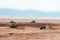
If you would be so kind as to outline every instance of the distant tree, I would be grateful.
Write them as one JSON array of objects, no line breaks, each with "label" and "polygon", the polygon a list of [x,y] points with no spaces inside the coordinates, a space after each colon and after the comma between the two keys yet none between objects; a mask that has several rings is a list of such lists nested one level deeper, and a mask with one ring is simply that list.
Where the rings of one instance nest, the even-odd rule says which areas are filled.
[{"label": "distant tree", "polygon": [[12,21],[10,21],[11,26],[9,27],[14,28],[18,27],[16,26],[16,22]]},{"label": "distant tree", "polygon": [[36,23],[36,21],[34,20],[30,23]]}]

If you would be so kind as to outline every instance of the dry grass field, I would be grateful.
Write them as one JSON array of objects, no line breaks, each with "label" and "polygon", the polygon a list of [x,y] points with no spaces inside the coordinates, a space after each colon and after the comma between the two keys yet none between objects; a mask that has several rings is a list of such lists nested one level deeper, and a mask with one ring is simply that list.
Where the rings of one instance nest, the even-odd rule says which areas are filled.
[{"label": "dry grass field", "polygon": [[[60,29],[56,30],[36,30],[34,27],[34,30],[30,30],[29,28],[25,30],[17,29],[15,29],[7,27],[0,27],[0,40],[60,40]],[[30,19],[25,20],[27,19],[21,20],[23,19],[20,20],[19,18],[18,20],[12,19],[3,19],[5,20],[1,19],[0,22],[8,22],[12,20],[15,20],[17,22],[31,22],[33,20]],[[60,20],[45,20],[45,21],[41,19],[42,20],[37,20],[37,22],[41,22],[46,23],[44,22],[51,23],[49,22],[54,23],[60,23]]]},{"label": "dry grass field", "polygon": [[[20,30],[16,29],[6,28],[8,27],[4,28],[0,28],[0,40],[60,40],[60,30],[34,30],[36,31],[32,30],[22,30],[18,29]],[[11,36],[11,34],[12,34],[12,35]]]}]

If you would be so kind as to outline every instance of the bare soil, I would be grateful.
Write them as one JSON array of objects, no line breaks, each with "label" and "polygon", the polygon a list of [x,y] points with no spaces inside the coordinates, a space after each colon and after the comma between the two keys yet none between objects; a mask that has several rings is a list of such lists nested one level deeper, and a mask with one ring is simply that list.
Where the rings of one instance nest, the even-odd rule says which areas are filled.
[{"label": "bare soil", "polygon": [[[34,30],[36,31],[32,30],[22,30],[18,29],[20,30],[16,29],[6,28],[0,28],[0,40],[60,40],[60,30]],[[12,34],[12,35],[9,34],[13,33]]]}]

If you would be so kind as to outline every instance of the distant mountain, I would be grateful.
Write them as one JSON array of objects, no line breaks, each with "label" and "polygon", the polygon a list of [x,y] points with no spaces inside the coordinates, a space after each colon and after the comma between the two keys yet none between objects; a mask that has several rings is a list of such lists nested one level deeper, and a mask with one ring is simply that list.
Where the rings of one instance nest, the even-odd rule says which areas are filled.
[{"label": "distant mountain", "polygon": [[33,10],[19,10],[6,8],[2,8],[4,9],[0,9],[0,15],[5,15],[17,17],[60,17],[60,12],[46,12]]}]

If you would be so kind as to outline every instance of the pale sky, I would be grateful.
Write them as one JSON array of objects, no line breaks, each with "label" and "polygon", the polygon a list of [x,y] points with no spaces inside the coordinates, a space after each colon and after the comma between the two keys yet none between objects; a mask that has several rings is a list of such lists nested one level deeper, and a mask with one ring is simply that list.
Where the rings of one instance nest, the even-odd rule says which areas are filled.
[{"label": "pale sky", "polygon": [[21,10],[25,10],[29,9],[42,11],[60,11],[60,0],[0,0],[0,8],[11,8]]},{"label": "pale sky", "polygon": [[11,16],[16,17],[25,17],[23,18],[27,17],[31,18],[34,17],[32,18],[36,17],[40,18],[40,17],[44,18],[45,17],[49,18],[49,17],[53,18],[52,17],[60,18],[60,0],[0,0],[0,17],[4,17],[2,16],[7,17],[13,17]]}]

